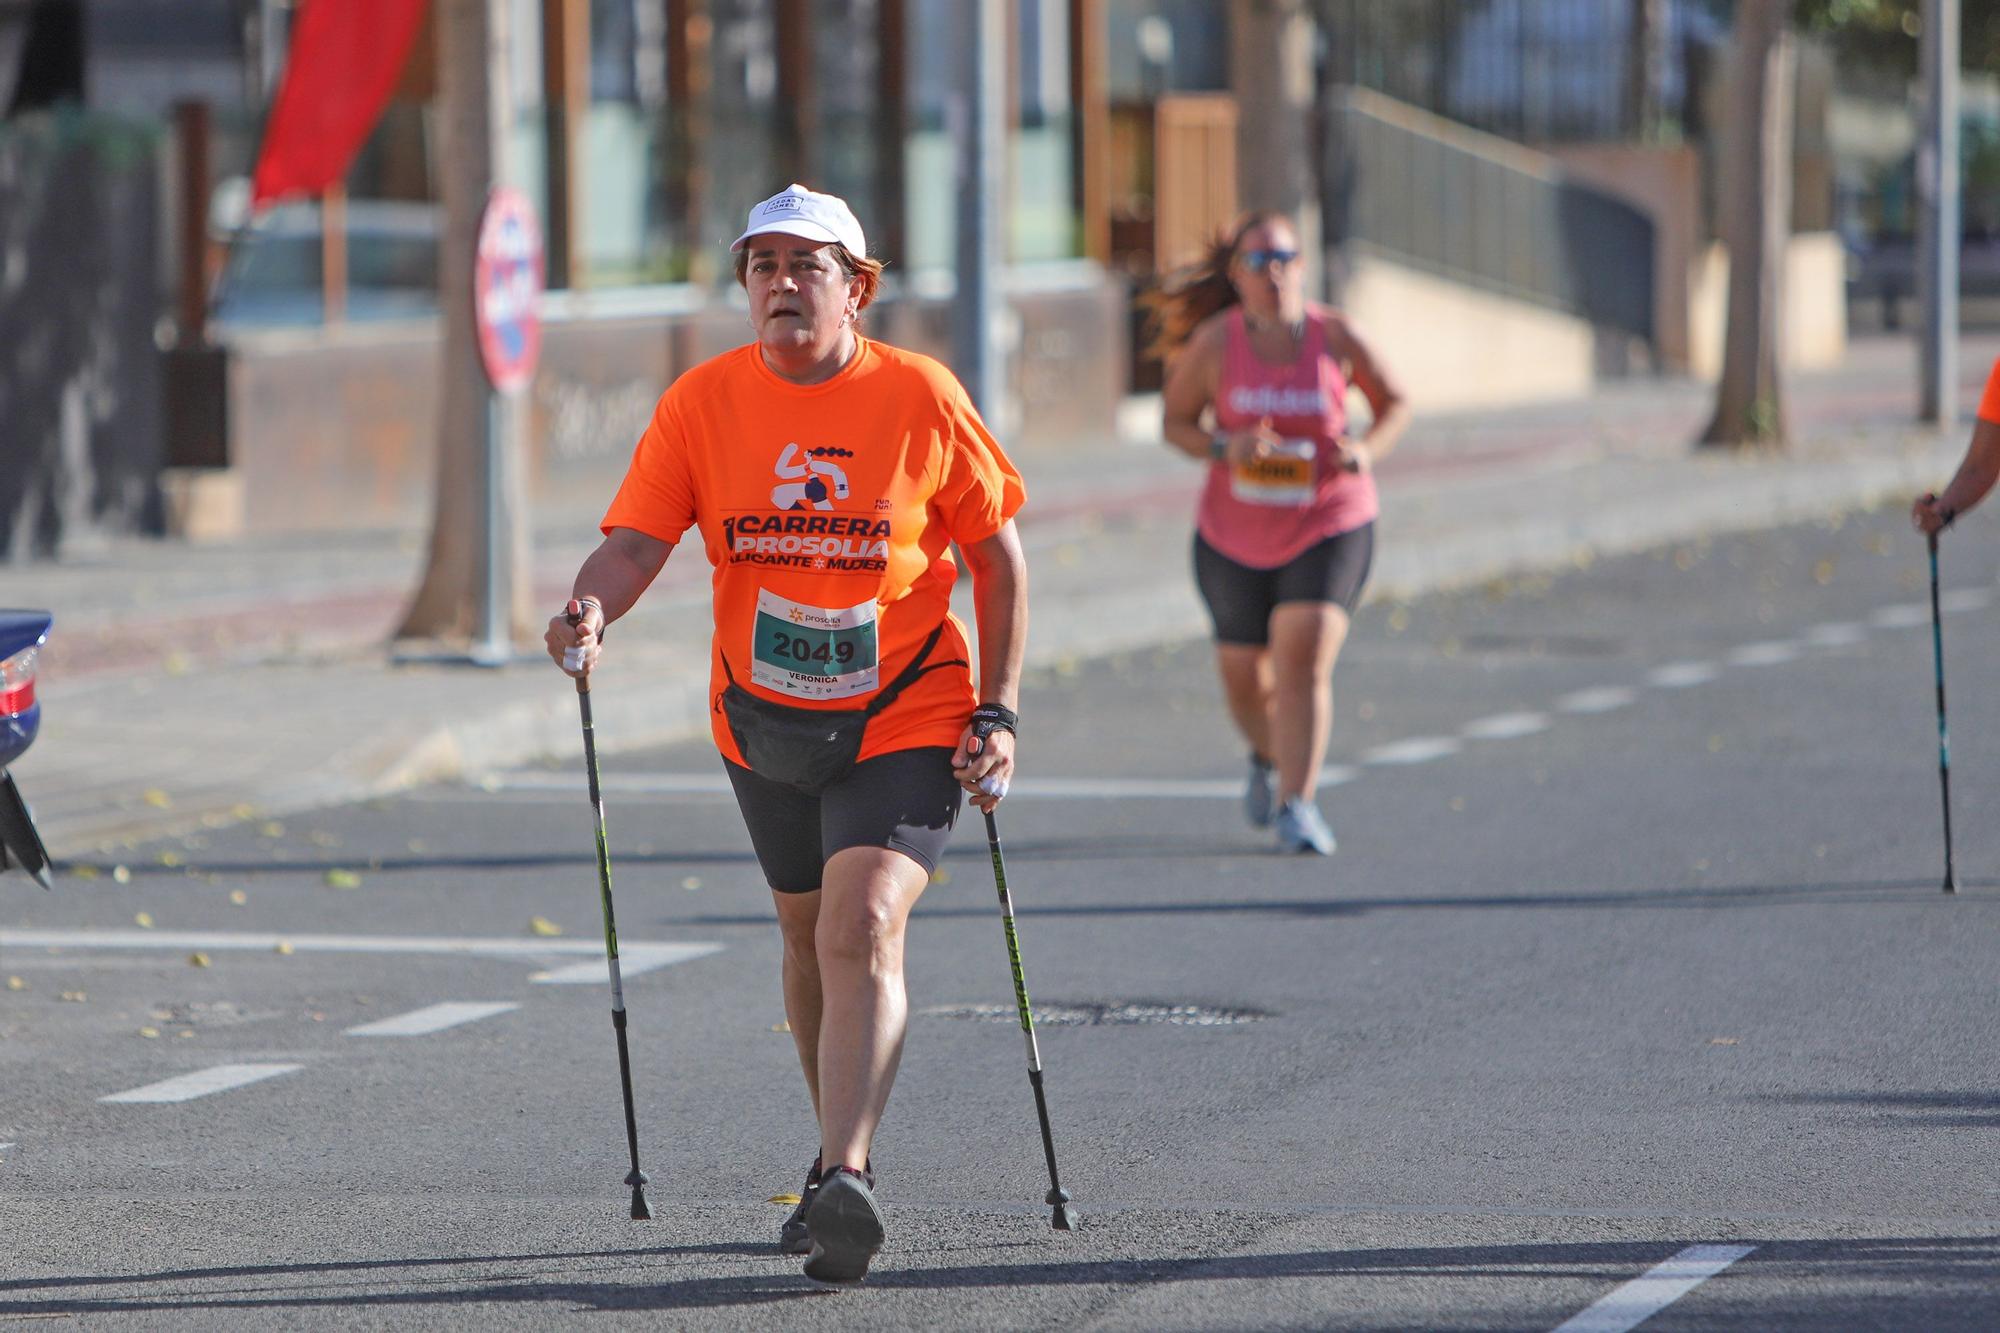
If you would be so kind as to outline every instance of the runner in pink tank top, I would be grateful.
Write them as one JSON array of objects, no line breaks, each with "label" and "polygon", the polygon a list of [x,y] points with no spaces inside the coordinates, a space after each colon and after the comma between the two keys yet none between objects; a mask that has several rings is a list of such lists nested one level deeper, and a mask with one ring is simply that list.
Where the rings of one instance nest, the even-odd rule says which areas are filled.
[{"label": "runner in pink tank top", "polygon": [[1198,512],[1198,531],[1216,551],[1243,565],[1266,570],[1282,566],[1326,538],[1361,527],[1377,517],[1378,502],[1372,473],[1342,466],[1347,378],[1327,345],[1328,311],[1309,306],[1297,334],[1300,354],[1288,364],[1272,364],[1260,358],[1251,345],[1242,307],[1224,312],[1227,338],[1213,413],[1220,432],[1251,431],[1266,422],[1284,443],[1266,457],[1235,464],[1212,462]]},{"label": "runner in pink tank top", "polygon": [[[1273,826],[1280,851],[1332,853],[1335,839],[1313,799],[1333,720],[1331,676],[1371,563],[1377,500],[1372,465],[1392,448],[1409,418],[1403,397],[1342,315],[1306,302],[1297,227],[1282,214],[1262,213],[1244,219],[1200,261],[1168,276],[1150,300],[1157,332],[1155,350],[1170,360],[1164,398],[1164,435],[1171,445],[1209,464],[1195,525],[1194,562],[1198,585],[1215,627],[1218,669],[1232,718],[1251,748],[1245,812],[1254,827]],[[1370,401],[1374,423],[1364,441],[1347,435],[1346,396],[1350,383]]]}]

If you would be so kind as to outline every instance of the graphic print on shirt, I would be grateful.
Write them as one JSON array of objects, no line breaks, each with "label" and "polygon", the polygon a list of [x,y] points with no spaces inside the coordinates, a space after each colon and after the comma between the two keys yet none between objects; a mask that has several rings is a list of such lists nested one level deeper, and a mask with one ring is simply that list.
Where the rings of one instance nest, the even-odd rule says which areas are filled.
[{"label": "graphic print on shirt", "polygon": [[805,452],[803,459],[797,443],[788,443],[774,467],[781,483],[772,490],[772,504],[779,509],[790,510],[810,507],[820,510],[831,510],[828,482],[821,478],[830,478],[832,499],[847,499],[850,486],[844,470],[830,459],[834,457],[852,457],[852,451],[830,447],[817,447]]},{"label": "graphic print on shirt", "polygon": [[729,564],[746,564],[818,572],[881,573],[887,569],[891,521],[883,512],[883,501],[876,501],[873,516],[830,513],[836,500],[848,500],[852,489],[845,469],[832,459],[855,457],[851,450],[826,445],[805,449],[796,443],[786,443],[773,466],[779,483],[770,491],[771,512],[741,511],[722,519]]}]

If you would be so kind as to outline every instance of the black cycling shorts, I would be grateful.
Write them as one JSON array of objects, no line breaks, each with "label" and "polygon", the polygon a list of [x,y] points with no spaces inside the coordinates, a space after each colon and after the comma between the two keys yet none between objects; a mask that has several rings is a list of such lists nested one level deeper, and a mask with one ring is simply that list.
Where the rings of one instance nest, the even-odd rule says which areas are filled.
[{"label": "black cycling shorts", "polygon": [[761,868],[770,886],[779,893],[810,893],[821,888],[824,866],[837,852],[852,847],[881,847],[900,851],[934,872],[960,811],[963,793],[951,767],[952,747],[923,747],[889,752],[858,762],[846,776],[816,796],[770,780],[725,759],[724,763]]},{"label": "black cycling shorts", "polygon": [[1372,564],[1375,525],[1371,522],[1321,541],[1282,566],[1265,570],[1240,564],[1217,551],[1196,533],[1193,560],[1197,585],[1212,618],[1218,643],[1263,647],[1268,642],[1270,613],[1277,604],[1288,602],[1331,603],[1352,614],[1358,603]]}]

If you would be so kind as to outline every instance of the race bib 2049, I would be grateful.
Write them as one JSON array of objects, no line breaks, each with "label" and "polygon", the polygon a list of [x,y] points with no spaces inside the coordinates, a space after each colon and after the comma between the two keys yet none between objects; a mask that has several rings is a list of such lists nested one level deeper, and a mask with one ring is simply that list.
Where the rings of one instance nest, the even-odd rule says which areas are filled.
[{"label": "race bib 2049", "polygon": [[879,686],[879,657],[877,635],[877,604],[873,599],[846,609],[823,608],[797,603],[760,589],[752,633],[751,680],[765,688],[802,699],[831,700],[873,693]]}]

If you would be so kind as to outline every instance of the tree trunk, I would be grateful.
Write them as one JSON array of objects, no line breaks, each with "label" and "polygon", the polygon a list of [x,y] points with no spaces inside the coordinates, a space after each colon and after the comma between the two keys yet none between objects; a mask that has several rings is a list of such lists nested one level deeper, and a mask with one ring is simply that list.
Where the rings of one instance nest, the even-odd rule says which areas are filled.
[{"label": "tree trunk", "polygon": [[[483,582],[485,520],[482,481],[486,467],[488,382],[480,359],[473,315],[473,280],[478,228],[488,195],[497,180],[502,137],[511,109],[507,78],[510,47],[505,0],[438,0],[439,90],[443,119],[439,161],[443,216],[438,279],[444,339],[440,357],[439,430],[432,530],[425,573],[395,635],[396,639],[426,639],[454,643],[470,641]],[[497,534],[498,558],[506,562],[509,607],[503,608],[514,638],[528,630],[531,592],[524,507],[518,502],[518,467],[501,466],[503,531]],[[502,397],[493,423],[511,448],[522,406]]]},{"label": "tree trunk", "polygon": [[1724,356],[1714,415],[1701,442],[1714,446],[1782,445],[1787,437],[1781,374],[1782,275],[1790,236],[1792,152],[1793,47],[1786,0],[1743,0],[1737,11],[1725,133],[1721,209],[1724,241],[1729,255],[1728,302]]},{"label": "tree trunk", "polygon": [[1230,0],[1230,84],[1238,109],[1237,146],[1238,197],[1244,210],[1280,210],[1297,220],[1303,253],[1308,257],[1306,293],[1317,300],[1323,289],[1322,233],[1311,117],[1314,104],[1313,21],[1305,0]]}]

